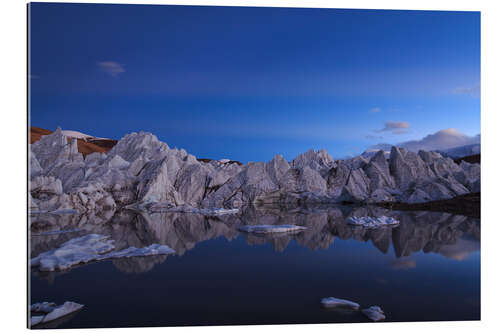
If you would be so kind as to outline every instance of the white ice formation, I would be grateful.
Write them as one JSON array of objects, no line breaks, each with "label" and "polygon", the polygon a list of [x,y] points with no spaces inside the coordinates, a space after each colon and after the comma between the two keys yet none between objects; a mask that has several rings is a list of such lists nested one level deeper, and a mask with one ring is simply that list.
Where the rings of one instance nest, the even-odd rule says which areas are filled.
[{"label": "white ice formation", "polygon": [[366,316],[373,321],[377,321],[384,320],[386,317],[382,309],[378,306],[370,306],[369,308],[361,310],[362,313]]},{"label": "white ice formation", "polygon": [[90,234],[72,239],[64,243],[58,248],[44,252],[31,259],[30,264],[33,267],[37,267],[41,271],[50,271],[67,269],[75,265],[87,263],[93,261],[97,261],[109,259],[136,257],[171,254],[176,252],[166,245],[153,244],[142,248],[131,247],[121,250],[115,250],[114,240],[110,239],[110,237],[97,234]]},{"label": "white ice formation", "polygon": [[238,227],[238,230],[249,233],[261,234],[282,233],[299,232],[308,228],[300,226],[294,225],[247,225]]},{"label": "white ice formation", "polygon": [[352,202],[388,202],[395,201],[413,203],[452,198],[456,196],[480,190],[480,166],[463,161],[459,164],[434,152],[421,151],[417,153],[393,146],[388,160],[382,150],[368,158],[360,156],[347,160],[334,161],[326,151],[309,150],[290,161],[278,154],[269,162],[251,162],[244,165],[214,160],[207,162],[199,161],[184,150],[172,149],[149,132],[131,133],[122,138],[107,154],[93,153],[84,157],[78,152],[76,139],[68,139],[59,128],[53,133],[30,145],[30,185],[29,201],[30,211],[47,213],[76,211],[80,212],[112,210],[127,206],[147,210],[152,207],[183,207],[178,210],[195,213],[212,213],[201,209],[235,209],[249,203],[256,204],[303,205],[319,203]]},{"label": "white ice formation", "polygon": [[47,323],[77,311],[84,307],[84,305],[69,301],[68,301],[58,307],[55,303],[50,302],[36,303],[30,306],[30,312],[38,314],[39,315],[32,315],[30,319],[31,326],[37,325],[41,323]]},{"label": "white ice formation", "polygon": [[359,304],[351,301],[337,298],[333,297],[327,297],[329,298],[324,298],[321,300],[321,304],[325,307],[330,308],[346,308],[354,310],[358,310],[360,306]]},{"label": "white ice formation", "polygon": [[348,218],[348,224],[356,226],[361,226],[367,228],[377,228],[391,226],[396,226],[400,224],[400,222],[394,218],[385,216],[373,217],[366,216],[364,217],[353,217]]}]

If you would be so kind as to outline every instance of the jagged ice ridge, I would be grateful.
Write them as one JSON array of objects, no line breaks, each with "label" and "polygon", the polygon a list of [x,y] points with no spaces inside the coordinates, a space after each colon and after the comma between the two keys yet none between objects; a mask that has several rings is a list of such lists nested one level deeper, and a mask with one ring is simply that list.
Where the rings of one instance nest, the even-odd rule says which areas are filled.
[{"label": "jagged ice ridge", "polygon": [[417,203],[450,198],[468,193],[480,191],[480,166],[463,161],[459,164],[435,152],[420,151],[416,153],[392,146],[388,160],[382,150],[368,158],[359,156],[346,160],[334,161],[325,150],[311,150],[290,161],[278,154],[269,162],[250,162],[241,166],[236,163],[204,162],[182,149],[172,149],[151,133],[140,132],[126,135],[107,153],[92,153],[85,158],[78,152],[76,138],[68,139],[59,128],[54,133],[44,136],[38,141],[30,145],[30,183],[29,200],[31,212],[84,212],[100,210],[113,210],[129,206],[147,210],[160,207],[198,214],[216,215],[220,213],[236,213],[236,209],[247,204],[277,204],[287,206],[322,203],[355,202],[371,203],[396,201],[410,203]]}]

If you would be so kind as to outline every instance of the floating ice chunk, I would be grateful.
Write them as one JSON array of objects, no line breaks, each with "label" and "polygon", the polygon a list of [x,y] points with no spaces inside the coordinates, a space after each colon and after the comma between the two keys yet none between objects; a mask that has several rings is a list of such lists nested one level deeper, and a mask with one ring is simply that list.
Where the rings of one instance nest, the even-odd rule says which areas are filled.
[{"label": "floating ice chunk", "polygon": [[382,309],[378,306],[370,306],[369,308],[361,310],[362,313],[370,319],[374,321],[377,321],[384,320],[386,317]]},{"label": "floating ice chunk", "polygon": [[337,307],[342,308],[349,308],[354,310],[358,310],[360,306],[359,304],[351,301],[332,297],[327,297],[329,298],[322,298],[321,302],[324,307],[333,308]]},{"label": "floating ice chunk", "polygon": [[147,247],[141,248],[132,247],[119,251],[115,251],[114,241],[107,236],[95,234],[91,234],[76,238],[62,244],[61,247],[42,253],[31,260],[31,266],[38,267],[40,271],[50,271],[67,269],[75,265],[92,261],[96,261],[117,258],[140,256],[146,256],[175,253],[175,251],[165,245],[153,244]]},{"label": "floating ice chunk", "polygon": [[48,313],[54,310],[57,305],[55,303],[51,302],[43,302],[41,303],[36,303],[31,305],[30,310],[31,312],[35,312]]},{"label": "floating ice chunk", "polygon": [[31,266],[39,266],[39,269],[43,271],[52,271],[56,269],[66,269],[74,265],[91,261],[96,260],[104,253],[114,250],[114,241],[107,236],[95,234],[90,234],[84,236],[72,239],[62,244],[61,247],[42,253],[31,260]]},{"label": "floating ice chunk", "polygon": [[61,306],[57,307],[43,318],[42,322],[48,322],[59,318],[67,315],[76,311],[80,310],[84,305],[73,302],[67,301]]},{"label": "floating ice chunk", "polygon": [[81,309],[84,305],[69,301],[68,301],[58,307],[55,303],[49,302],[38,303],[31,305],[30,310],[31,312],[40,313],[45,313],[45,315],[39,315],[31,316],[30,320],[31,326],[33,326],[42,323],[46,323],[62,317],[77,311]]},{"label": "floating ice chunk", "polygon": [[44,317],[45,316],[31,316],[30,321],[31,326],[34,326],[42,322],[42,321]]},{"label": "floating ice chunk", "polygon": [[261,234],[276,233],[299,232],[307,228],[305,227],[294,225],[247,225],[238,227],[239,230],[244,232]]},{"label": "floating ice chunk", "polygon": [[372,217],[366,216],[364,217],[350,217],[348,220],[348,224],[365,227],[366,228],[376,228],[388,226],[395,226],[399,225],[399,221],[391,217],[384,216],[376,217]]}]

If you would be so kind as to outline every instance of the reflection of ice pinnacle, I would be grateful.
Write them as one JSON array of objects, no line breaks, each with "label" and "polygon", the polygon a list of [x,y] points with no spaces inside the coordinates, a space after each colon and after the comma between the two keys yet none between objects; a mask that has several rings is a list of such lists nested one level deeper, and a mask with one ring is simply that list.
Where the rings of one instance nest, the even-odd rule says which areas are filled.
[{"label": "reflection of ice pinnacle", "polygon": [[[239,214],[208,217],[197,214],[174,213],[136,214],[129,210],[104,211],[97,215],[38,215],[31,218],[31,232],[38,234],[50,231],[50,235],[30,237],[31,258],[60,246],[65,242],[83,234],[61,233],[57,231],[74,229],[82,226],[84,220],[84,229],[92,233],[112,236],[116,249],[124,249],[133,246],[139,248],[147,246],[153,243],[167,245],[181,255],[194,248],[198,243],[218,238],[234,239],[240,235],[237,227],[243,225],[281,225],[285,220],[288,225],[304,226],[308,228],[297,233],[273,233],[267,234],[243,233],[248,245],[269,244],[276,250],[284,250],[289,241],[293,240],[300,246],[313,250],[330,248],[335,239],[359,241],[367,241],[383,253],[387,253],[392,246],[396,257],[409,257],[414,253],[422,251],[446,254],[453,258],[463,257],[463,254],[479,250],[480,223],[477,219],[437,212],[397,212],[378,207],[370,206],[355,207],[339,206],[324,208],[319,207],[298,211],[291,211],[250,206],[241,209]],[[350,216],[382,216],[391,216],[400,221],[400,226],[396,228],[371,229],[349,226],[345,220]],[[468,239],[467,243],[459,239]]]},{"label": "reflection of ice pinnacle", "polygon": [[348,219],[348,224],[357,226],[361,226],[367,228],[376,228],[392,226],[396,226],[400,224],[399,221],[391,217],[383,216],[376,217],[371,217],[367,216],[363,217],[357,217],[353,216]]}]

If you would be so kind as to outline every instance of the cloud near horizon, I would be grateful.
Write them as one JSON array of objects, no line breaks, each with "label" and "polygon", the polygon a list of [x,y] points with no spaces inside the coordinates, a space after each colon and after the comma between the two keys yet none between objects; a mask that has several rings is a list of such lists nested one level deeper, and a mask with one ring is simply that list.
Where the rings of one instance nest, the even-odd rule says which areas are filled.
[{"label": "cloud near horizon", "polygon": [[394,121],[389,121],[385,123],[385,127],[377,131],[378,132],[385,132],[389,131],[393,134],[397,135],[407,133],[409,128],[410,128],[410,124],[407,122],[398,121],[392,122]]},{"label": "cloud near horizon", "polygon": [[[432,134],[430,134],[419,140],[412,140],[396,144],[396,146],[405,148],[405,149],[416,152],[423,150],[429,151],[434,150],[443,150],[456,147],[480,143],[480,134],[473,136],[468,136],[453,128],[447,128],[449,129],[444,129]],[[381,143],[368,148],[371,150],[378,149],[388,150],[393,145],[385,143]]]},{"label": "cloud near horizon", "polygon": [[125,72],[123,65],[113,61],[104,61],[102,62],[98,62],[97,65],[99,66],[100,70],[109,75],[116,77],[120,74]]},{"label": "cloud near horizon", "polygon": [[371,111],[369,112],[373,113],[377,113],[381,112],[381,108],[379,107],[375,107],[369,110]]}]

